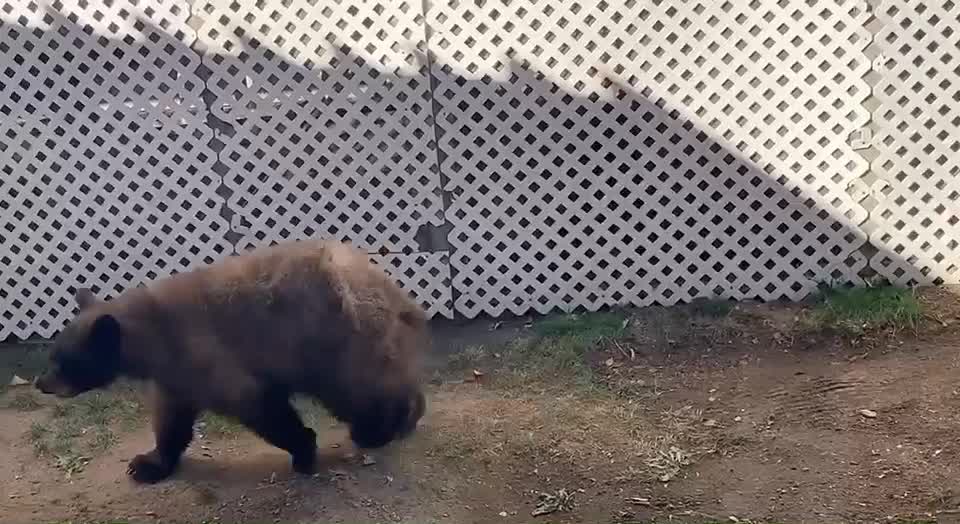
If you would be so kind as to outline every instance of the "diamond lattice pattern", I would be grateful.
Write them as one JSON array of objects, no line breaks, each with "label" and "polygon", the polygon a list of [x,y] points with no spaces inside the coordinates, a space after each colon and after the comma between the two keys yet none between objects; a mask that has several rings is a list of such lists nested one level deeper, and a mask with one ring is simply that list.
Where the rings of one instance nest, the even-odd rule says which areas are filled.
[{"label": "diamond lattice pattern", "polygon": [[960,7],[955,1],[927,2],[897,0],[881,2],[876,14],[883,29],[874,37],[880,53],[875,65],[879,80],[873,91],[879,103],[873,115],[877,131],[873,143],[879,153],[871,165],[879,179],[872,187],[879,204],[871,213],[871,241],[880,250],[869,262],[880,274],[900,284],[960,283],[960,164],[957,160],[960,147],[957,131],[960,120],[960,63]]},{"label": "diamond lattice pattern", "polygon": [[862,51],[870,41],[861,4],[839,1],[727,2],[598,2],[510,0],[487,2],[448,0],[434,6],[429,17],[440,113],[442,167],[455,198],[446,214],[453,224],[455,309],[465,314],[541,311],[621,304],[669,303],[709,296],[780,298],[804,296],[822,279],[854,280],[865,262],[857,251],[865,239],[856,227],[866,216],[846,187],[866,171],[867,163],[845,142],[848,135],[869,120],[861,103],[870,91],[862,78],[870,66]]},{"label": "diamond lattice pattern", "polygon": [[[117,2],[0,0],[0,337],[52,336],[70,316],[72,288],[88,284],[104,295],[260,245],[291,239],[322,237],[354,241],[434,315],[494,315],[625,304],[673,303],[704,297],[801,298],[825,280],[858,281],[868,262],[861,249],[869,239],[879,251],[868,264],[883,275],[905,284],[960,281],[957,142],[957,4],[884,0],[869,13],[867,3],[846,0],[714,1],[441,0],[435,3],[346,0],[341,1],[123,0]],[[868,124],[877,130],[871,145],[879,152],[870,164],[853,149]],[[871,121],[868,79],[878,102]]]},{"label": "diamond lattice pattern", "polygon": [[234,231],[241,235],[239,250],[287,239],[322,237],[350,241],[379,255],[379,261],[432,313],[452,314],[449,268],[444,252],[423,253],[417,237],[422,228],[444,224],[424,52],[424,25],[419,5],[402,2],[350,2],[321,4],[305,0],[277,4],[263,1],[243,4],[230,0],[198,3],[197,25],[204,58],[203,74],[214,101],[210,109],[217,122],[218,173],[222,172]]},{"label": "diamond lattice pattern", "polygon": [[3,3],[0,51],[0,293],[0,337],[52,336],[67,321],[73,308],[72,289],[83,284],[108,297],[139,282],[190,268],[233,252],[224,235],[229,225],[219,214],[223,201],[215,194],[220,179],[210,171],[216,157],[206,144],[213,137],[197,110],[203,85],[191,73],[200,60],[191,50],[186,5],[152,0],[134,5],[58,1],[44,7],[32,2]]}]

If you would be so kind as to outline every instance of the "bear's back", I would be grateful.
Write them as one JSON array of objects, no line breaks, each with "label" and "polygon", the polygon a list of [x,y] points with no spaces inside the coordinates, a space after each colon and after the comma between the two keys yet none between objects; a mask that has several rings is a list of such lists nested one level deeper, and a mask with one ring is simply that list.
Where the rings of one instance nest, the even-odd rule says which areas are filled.
[{"label": "bear's back", "polygon": [[353,370],[387,352],[393,360],[412,363],[423,342],[426,318],[418,305],[381,270],[369,262],[365,253],[343,243],[313,240],[285,243],[248,252],[191,272],[157,282],[147,291],[182,341],[190,356],[211,365],[229,360],[279,379],[289,379],[303,373],[302,380],[316,380],[316,369],[328,370],[331,375],[342,375],[345,366]]}]

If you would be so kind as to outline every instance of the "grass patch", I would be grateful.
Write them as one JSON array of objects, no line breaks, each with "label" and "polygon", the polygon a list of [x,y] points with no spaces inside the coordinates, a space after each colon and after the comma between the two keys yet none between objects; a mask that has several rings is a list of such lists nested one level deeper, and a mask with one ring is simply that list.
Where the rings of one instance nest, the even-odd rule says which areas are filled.
[{"label": "grass patch", "polygon": [[49,419],[43,422],[34,422],[27,435],[37,455],[53,460],[56,466],[65,472],[68,476],[80,472],[92,456],[104,452],[118,441],[117,431],[127,431],[133,429],[139,421],[142,410],[139,396],[133,388],[124,384],[119,384],[108,390],[90,392],[54,405]]},{"label": "grass patch", "polygon": [[539,336],[549,338],[573,338],[591,344],[604,337],[617,337],[622,335],[626,327],[626,317],[620,313],[607,311],[583,314],[574,314],[554,316],[542,320],[534,325],[534,330]]},{"label": "grass patch", "polygon": [[593,344],[586,344],[582,338],[575,336],[564,336],[559,338],[548,337],[530,340],[520,340],[510,345],[504,353],[505,369],[506,373],[501,373],[500,379],[501,383],[510,383],[515,386],[523,384],[573,386],[580,390],[593,389],[600,384],[594,380],[594,373],[585,356]]},{"label": "grass patch", "polygon": [[480,363],[492,356],[482,345],[473,345],[465,348],[450,355],[447,360],[447,368],[456,371],[468,370],[475,367]]},{"label": "grass patch", "polygon": [[574,387],[580,392],[596,390],[603,386],[596,378],[588,356],[602,340],[620,338],[626,331],[627,317],[619,312],[597,312],[595,313],[560,315],[545,318],[535,323],[529,331],[529,336],[519,338],[502,347],[488,348],[478,345],[468,347],[449,356],[444,370],[459,375],[466,371],[475,370],[492,373],[491,382],[503,387],[536,387],[553,386]]},{"label": "grass patch", "polygon": [[20,387],[18,391],[13,391],[7,394],[9,397],[2,403],[5,408],[14,410],[20,412],[30,412],[38,410],[45,406],[39,401],[37,393],[31,389],[27,389]]},{"label": "grass patch", "polygon": [[911,290],[889,286],[861,287],[827,289],[822,294],[822,298],[814,310],[814,318],[819,324],[831,327],[850,334],[862,334],[871,329],[916,329],[922,316],[921,306]]},{"label": "grass patch", "polygon": [[735,306],[733,301],[722,299],[713,299],[711,300],[705,300],[695,301],[692,305],[691,309],[694,314],[699,316],[716,319],[727,317],[733,310]]},{"label": "grass patch", "polygon": [[333,418],[319,400],[306,396],[296,396],[293,401],[293,405],[300,415],[305,425],[316,430],[318,434],[335,422]]},{"label": "grass patch", "polygon": [[448,359],[444,373],[449,373],[455,377],[465,376],[472,377],[472,369],[491,374],[487,379],[491,385],[513,389],[533,386],[539,388],[546,386],[574,386],[578,389],[593,389],[600,384],[594,380],[594,372],[587,359],[588,352],[595,346],[596,340],[575,336],[555,337],[530,337],[517,339],[495,351],[488,351],[478,347],[467,348],[463,351],[452,354]]},{"label": "grass patch", "polygon": [[551,385],[575,388],[578,392],[597,393],[606,386],[597,380],[594,369],[587,356],[602,340],[622,337],[626,331],[627,318],[623,313],[607,311],[594,313],[562,315],[544,319],[533,326],[534,337],[517,340],[507,346],[503,352],[504,369],[508,372],[501,374],[502,381],[516,385],[533,383],[540,386]]},{"label": "grass patch", "polygon": [[199,422],[199,433],[204,436],[215,437],[235,437],[245,429],[243,425],[237,420],[233,418],[214,413],[206,412],[201,415]]},{"label": "grass patch", "polygon": [[[234,418],[206,411],[200,418],[199,433],[205,437],[220,438],[234,438],[245,432],[251,432],[240,421]],[[317,400],[307,396],[295,396],[293,402],[294,406],[300,415],[305,425],[315,429],[320,433],[322,429],[328,426],[333,420],[321,403]]]}]

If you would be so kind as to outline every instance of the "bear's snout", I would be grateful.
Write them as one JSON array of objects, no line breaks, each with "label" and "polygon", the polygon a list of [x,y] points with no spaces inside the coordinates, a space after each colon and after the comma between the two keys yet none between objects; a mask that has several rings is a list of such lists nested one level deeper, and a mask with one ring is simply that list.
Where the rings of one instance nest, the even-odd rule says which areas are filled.
[{"label": "bear's snout", "polygon": [[72,388],[57,377],[55,373],[50,372],[46,372],[35,381],[35,387],[44,394],[51,394],[61,398],[69,398],[76,396],[76,392]]}]

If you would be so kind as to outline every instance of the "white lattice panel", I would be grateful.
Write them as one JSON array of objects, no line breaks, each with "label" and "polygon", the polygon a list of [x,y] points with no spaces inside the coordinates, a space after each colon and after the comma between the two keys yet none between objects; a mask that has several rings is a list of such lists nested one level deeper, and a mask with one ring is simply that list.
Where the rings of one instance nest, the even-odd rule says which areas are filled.
[{"label": "white lattice panel", "polygon": [[450,314],[449,266],[443,253],[421,253],[415,237],[422,226],[444,224],[424,54],[424,27],[419,3],[350,1],[320,3],[303,0],[280,5],[263,2],[238,3],[227,0],[198,3],[199,33],[209,77],[206,84],[216,98],[210,110],[227,124],[221,127],[218,172],[223,173],[235,231],[242,234],[238,249],[294,238],[322,237],[348,240],[369,251],[385,253],[395,276],[433,313]]},{"label": "white lattice panel", "polygon": [[871,35],[863,29],[863,3],[836,1],[733,2],[506,0],[494,3],[445,0],[433,5],[428,15],[440,113],[442,164],[455,196],[446,216],[453,222],[455,310],[468,316],[583,306],[592,309],[608,304],[670,303],[702,296],[796,298],[807,294],[820,280],[854,280],[865,262],[857,251],[865,240],[855,227],[866,215],[846,190],[866,169],[866,162],[846,144],[846,137],[870,118],[860,103],[867,96],[865,48]]},{"label": "white lattice panel", "polygon": [[886,0],[876,10],[883,29],[875,38],[880,54],[874,65],[880,79],[873,92],[880,104],[873,116],[878,130],[874,144],[880,153],[871,166],[881,180],[874,187],[881,203],[871,212],[871,221],[876,230],[870,239],[880,250],[871,260],[871,266],[881,274],[901,284],[960,283],[960,142],[957,131],[960,120],[960,74],[957,66],[960,59],[960,7],[953,1],[934,2]]},{"label": "white lattice panel", "polygon": [[218,215],[223,202],[215,194],[219,179],[209,170],[214,156],[204,145],[209,139],[209,130],[201,125],[167,125],[158,129],[135,114],[123,114],[121,119],[101,114],[98,120],[77,115],[71,125],[69,115],[48,123],[3,123],[0,127],[0,310],[0,338],[13,334],[23,338],[32,335],[51,336],[68,320],[73,309],[72,290],[77,285],[90,286],[107,297],[145,281],[211,261],[233,251],[224,238],[229,224]]},{"label": "white lattice panel", "polygon": [[192,74],[200,58],[189,49],[194,36],[187,26],[187,4],[151,0],[127,3],[55,2],[46,6],[28,2],[3,2],[0,14],[0,272],[0,337],[52,336],[67,321],[73,309],[72,288],[79,285],[90,286],[107,297],[152,278],[180,271],[230,253],[233,247],[223,238],[229,226],[219,215],[223,202],[215,193],[221,179],[211,171],[216,156],[206,145],[213,136],[198,110],[203,84]]},{"label": "white lattice panel", "polygon": [[[875,270],[901,283],[958,282],[959,194],[956,157],[958,15],[957,4],[883,0],[877,10],[879,47],[874,171],[881,180],[868,192],[860,179],[867,165],[846,140],[867,122],[866,3],[845,0],[721,1],[442,0],[435,4],[357,0],[269,2],[134,0],[112,2],[0,0],[0,336],[52,335],[69,316],[71,287],[91,284],[106,294],[240,250],[289,238],[325,237],[352,241],[365,249],[432,314],[498,314],[623,304],[673,303],[704,296],[800,298],[822,280],[855,280],[864,266],[861,199],[870,193],[881,201],[870,216]],[[454,253],[420,253],[419,237],[447,219]],[[441,171],[453,201],[445,214],[441,197]]]},{"label": "white lattice panel", "polygon": [[51,3],[28,0],[0,0],[0,119],[34,118],[73,114],[77,119],[92,113],[120,112],[140,114],[146,118],[187,118],[198,111],[203,84],[193,73],[201,60],[190,48],[196,34],[187,26],[189,11],[188,3],[165,0],[147,0],[104,2],[90,2],[83,0],[55,0]]},{"label": "white lattice panel", "polygon": [[[421,226],[442,221],[438,176],[432,169],[436,162],[435,153],[420,151],[404,152],[404,146],[415,147],[406,134],[395,133],[396,140],[389,138],[390,131],[383,128],[370,131],[361,127],[350,133],[328,134],[323,122],[336,115],[316,116],[309,112],[292,111],[290,119],[277,115],[237,122],[231,136],[219,135],[224,146],[219,156],[226,186],[230,189],[228,204],[234,214],[235,229],[244,235],[238,247],[243,248],[284,239],[318,237],[349,240],[372,252],[382,251],[411,253],[419,248],[414,238]],[[370,142],[362,135],[370,135]]]},{"label": "white lattice panel", "polygon": [[404,2],[365,2],[319,3],[301,0],[282,7],[265,2],[242,4],[227,0],[205,3],[200,10],[204,18],[200,33],[211,75],[207,84],[219,96],[212,110],[235,127],[231,136],[223,135],[224,148],[219,155],[227,172],[226,183],[232,191],[228,205],[243,220],[246,246],[291,237],[323,236],[350,240],[372,251],[413,252],[418,248],[414,238],[420,225],[443,223],[429,106],[429,88],[424,65],[417,62],[424,32],[419,10]]},{"label": "white lattice panel", "polygon": [[283,105],[285,110],[294,110],[293,103],[310,104],[301,111],[321,110],[326,118],[349,120],[365,114],[372,120],[381,115],[367,114],[409,110],[417,128],[408,130],[411,134],[424,125],[424,116],[413,110],[413,103],[425,104],[429,88],[425,80],[424,27],[420,2],[377,0],[341,0],[333,2],[319,2],[311,0],[290,0],[279,3],[265,1],[207,0],[194,5],[201,47],[207,53],[203,64],[213,74],[207,85],[217,101],[211,105],[214,114],[224,119],[259,115]]},{"label": "white lattice panel", "polygon": [[371,255],[371,261],[380,266],[399,283],[401,287],[408,291],[411,295],[431,317],[438,315],[449,318],[453,316],[449,258],[447,253],[427,253]]}]

